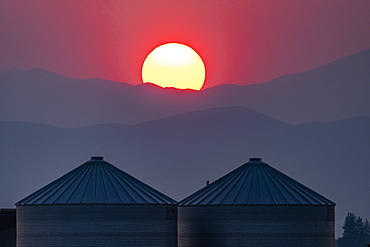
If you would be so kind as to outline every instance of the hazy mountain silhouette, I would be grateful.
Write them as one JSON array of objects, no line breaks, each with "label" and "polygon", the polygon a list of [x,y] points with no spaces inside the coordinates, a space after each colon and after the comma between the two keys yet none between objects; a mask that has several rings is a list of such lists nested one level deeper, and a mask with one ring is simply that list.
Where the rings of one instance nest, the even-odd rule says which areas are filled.
[{"label": "hazy mountain silhouette", "polygon": [[5,120],[34,122],[59,126],[70,127],[108,123],[121,123],[134,124],[162,118],[181,113],[210,108],[228,106],[246,106],[282,121],[295,124],[313,121],[332,121],[355,116],[370,116],[370,49],[344,58],[329,64],[305,72],[284,76],[265,83],[242,86],[227,84],[217,86],[200,91],[168,89],[163,89],[152,84],[142,84],[135,86],[124,83],[104,80],[95,78],[83,80],[69,78],[40,69],[25,71],[13,69],[0,75],[0,119]]},{"label": "hazy mountain silhouette", "polygon": [[225,107],[182,114],[131,126],[122,124],[97,125],[77,128],[63,128],[31,123],[0,121],[0,149],[3,153],[0,157],[0,195],[2,207],[11,207],[13,203],[82,163],[94,155],[103,155],[106,160],[177,200],[182,199],[205,185],[207,180],[211,182],[247,161],[249,157],[261,157],[268,163],[337,203],[337,230],[341,231],[341,225],[347,212],[355,212],[369,219],[368,208],[370,201],[368,194],[368,186],[370,155],[370,135],[368,129],[370,125],[370,117],[357,117],[329,123],[312,122],[296,126],[275,120],[250,109],[242,107]]}]

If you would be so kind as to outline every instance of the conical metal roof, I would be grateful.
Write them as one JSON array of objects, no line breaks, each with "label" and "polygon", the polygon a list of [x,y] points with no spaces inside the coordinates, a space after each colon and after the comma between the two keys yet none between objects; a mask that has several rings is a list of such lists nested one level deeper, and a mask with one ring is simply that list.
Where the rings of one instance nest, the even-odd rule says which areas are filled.
[{"label": "conical metal roof", "polygon": [[91,157],[91,159],[85,163],[37,191],[15,204],[18,205],[67,205],[90,204],[177,204],[177,202],[112,165],[102,159],[104,157]]},{"label": "conical metal roof", "polygon": [[258,158],[251,158],[248,162],[195,193],[179,202],[179,206],[210,205],[336,205],[334,203],[305,186],[287,176],[263,162]]}]

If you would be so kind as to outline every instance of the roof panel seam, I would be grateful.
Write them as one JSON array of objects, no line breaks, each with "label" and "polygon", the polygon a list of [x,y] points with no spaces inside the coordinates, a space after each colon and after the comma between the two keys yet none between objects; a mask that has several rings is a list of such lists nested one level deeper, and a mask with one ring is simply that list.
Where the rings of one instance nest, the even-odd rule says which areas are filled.
[{"label": "roof panel seam", "polygon": [[[90,180],[93,172],[91,167],[93,166],[88,166],[88,171],[86,171],[90,173],[89,174],[85,174],[84,178],[85,177],[88,176],[87,182],[85,188],[83,189],[83,193],[80,199],[79,205],[80,204],[82,204],[83,199],[86,193],[88,186]],[[82,182],[82,179],[81,180]]]},{"label": "roof panel seam", "polygon": [[225,187],[231,183],[234,178],[238,175],[240,170],[238,169],[237,169],[231,174],[227,174],[231,176],[227,176],[227,175],[219,179],[221,180],[219,185],[214,189],[211,191],[207,191],[211,193],[208,193],[198,203],[199,204],[200,204],[208,198],[212,196],[213,196],[209,201],[207,204],[211,204],[212,201],[222,192]]},{"label": "roof panel seam", "polygon": [[[60,180],[59,183],[54,186],[47,191],[49,193],[46,193],[43,195],[47,197],[42,200],[43,199],[41,198],[37,199],[43,201],[39,203],[41,204],[41,205],[45,203],[45,202],[59,191],[60,191],[65,184],[68,183],[69,179],[69,177],[74,176],[74,173],[69,173],[64,176],[61,177],[64,178]],[[59,198],[58,196],[57,198]],[[54,190],[51,190],[52,189]]]}]

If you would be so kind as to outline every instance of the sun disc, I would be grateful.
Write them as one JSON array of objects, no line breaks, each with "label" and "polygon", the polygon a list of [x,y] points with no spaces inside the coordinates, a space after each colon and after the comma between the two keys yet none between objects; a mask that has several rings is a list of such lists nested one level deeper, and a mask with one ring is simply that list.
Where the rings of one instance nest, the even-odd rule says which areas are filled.
[{"label": "sun disc", "polygon": [[157,47],[149,53],[144,62],[142,68],[142,79],[143,83],[153,83],[162,87],[172,87],[180,89],[187,89],[200,90],[204,84],[206,71],[205,66],[201,58],[197,52],[188,46],[180,43],[168,43]]}]

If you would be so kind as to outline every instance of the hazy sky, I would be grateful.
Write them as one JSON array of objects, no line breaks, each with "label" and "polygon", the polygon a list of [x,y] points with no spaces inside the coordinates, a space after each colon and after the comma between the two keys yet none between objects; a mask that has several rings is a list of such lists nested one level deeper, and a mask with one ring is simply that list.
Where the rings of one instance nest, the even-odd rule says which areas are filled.
[{"label": "hazy sky", "polygon": [[181,42],[193,47],[204,59],[207,70],[206,87],[224,83],[247,84],[262,82],[290,73],[303,71],[325,64],[342,57],[370,48],[370,0],[311,0],[307,1],[291,0],[238,1],[234,0],[221,1],[177,0],[166,1],[152,0],[118,1],[6,1],[0,1],[0,74],[14,66],[22,69],[41,68],[76,78],[87,78],[96,77],[136,84],[141,82],[141,66],[147,54],[158,45],[168,42]]}]

